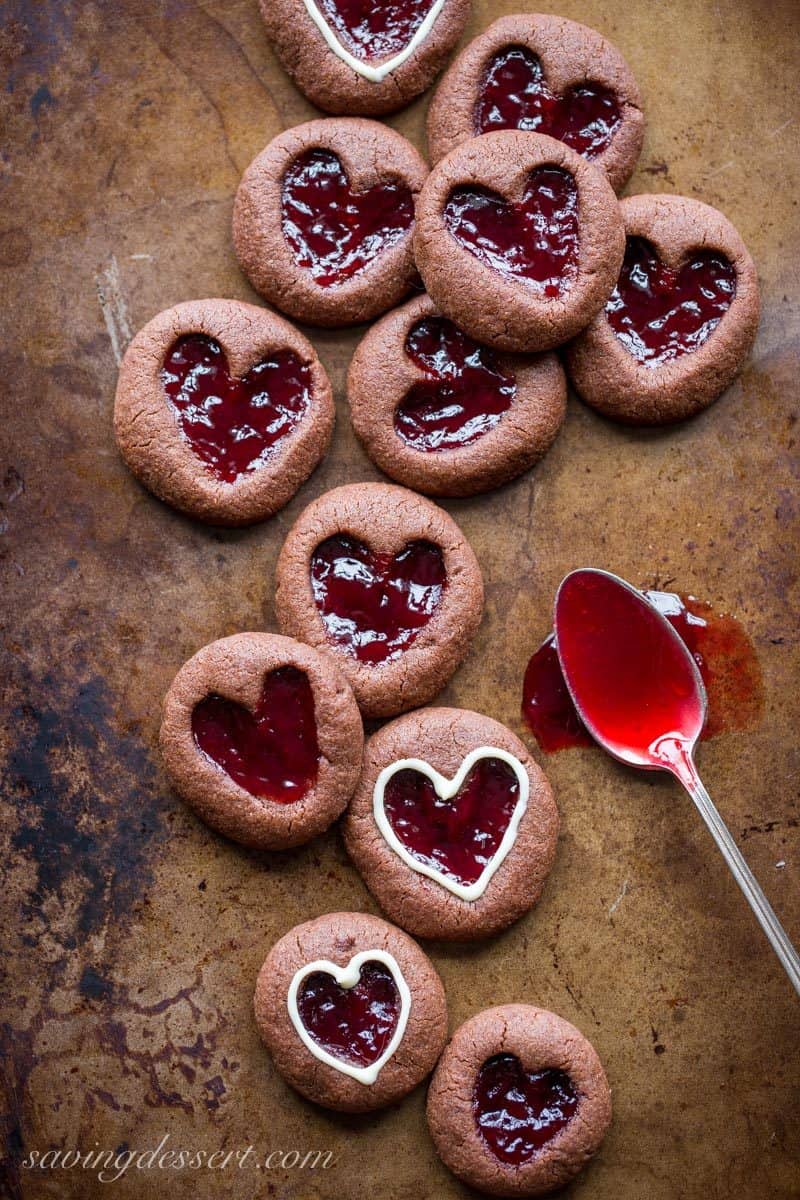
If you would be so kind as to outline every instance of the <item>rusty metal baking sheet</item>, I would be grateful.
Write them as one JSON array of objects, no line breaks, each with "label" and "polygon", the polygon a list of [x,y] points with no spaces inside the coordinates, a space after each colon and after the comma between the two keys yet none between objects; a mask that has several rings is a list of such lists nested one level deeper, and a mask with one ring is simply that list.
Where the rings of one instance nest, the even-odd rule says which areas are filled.
[{"label": "rusty metal baking sheet", "polygon": [[[377,478],[350,430],[344,397],[345,368],[362,331],[310,333],[335,384],[339,420],[330,456],[284,513],[245,532],[215,531],[180,517],[145,493],[123,467],[112,442],[111,415],[117,360],[133,331],[162,308],[192,296],[254,297],[234,262],[229,233],[232,198],[243,168],[276,132],[314,115],[269,52],[254,0],[8,0],[3,4],[0,228],[3,637],[4,1193],[15,1200],[239,1198],[449,1200],[469,1195],[437,1162],[424,1125],[424,1088],[391,1110],[361,1118],[334,1116],[302,1101],[277,1078],[250,1017],[254,976],[270,945],[294,923],[332,909],[375,909],[335,832],[282,856],[244,851],[206,830],[167,788],[156,749],[160,699],[179,665],[206,641],[244,629],[274,628],[273,579],[277,552],[290,524],[312,497],[345,481]],[[759,725],[703,744],[701,772],[791,936],[800,939],[797,767],[798,461],[794,452],[798,399],[800,10],[794,0],[586,0],[557,10],[600,29],[622,49],[643,88],[649,124],[643,155],[628,191],[678,191],[718,205],[736,224],[758,262],[764,319],[751,363],[720,403],[679,428],[640,432],[607,423],[573,399],[557,445],[535,472],[488,496],[446,505],[471,539],[487,580],[487,612],[473,651],[441,699],[489,713],[519,731],[521,680],[527,658],[546,632],[553,591],[566,570],[590,562],[642,584],[671,583],[739,616],[755,642],[767,699]],[[545,760],[564,820],[556,866],[538,907],[503,936],[473,947],[428,946],[448,990],[452,1027],[489,1004],[524,999],[553,1009],[581,1027],[597,1046],[613,1084],[616,1121],[598,1159],[564,1194],[602,1200],[781,1200],[800,1196],[800,1010],[790,987],[689,803],[666,777],[634,776],[594,750],[571,750]],[[251,1159],[182,1170],[133,1165],[108,1183],[90,1168],[32,1168],[31,1153],[55,1148],[147,1152],[166,1139],[173,1150],[285,1153],[257,1174]],[[477,1],[466,37],[526,3]],[[425,97],[390,123],[423,147]],[[328,1166],[293,1165],[294,1155],[331,1150]]]}]

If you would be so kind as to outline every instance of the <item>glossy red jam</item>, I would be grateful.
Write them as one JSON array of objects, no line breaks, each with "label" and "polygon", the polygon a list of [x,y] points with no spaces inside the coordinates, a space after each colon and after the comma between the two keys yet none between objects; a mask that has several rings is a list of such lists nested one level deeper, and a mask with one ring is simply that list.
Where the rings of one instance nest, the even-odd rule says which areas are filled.
[{"label": "glossy red jam", "polygon": [[458,187],[450,195],[444,209],[445,222],[452,235],[481,261],[509,278],[531,284],[547,298],[557,297],[576,276],[579,250],[578,191],[573,176],[560,168],[545,166],[532,171],[522,203],[512,203],[488,189]]},{"label": "glossy red jam", "polygon": [[191,720],[193,736],[199,749],[231,777],[235,783],[254,796],[285,805],[300,800],[317,781],[319,754],[313,692],[307,676],[299,669],[288,666],[266,674],[261,696],[254,712],[217,694],[209,694],[194,707]]},{"label": "glossy red jam", "polygon": [[362,662],[376,664],[394,658],[411,645],[437,609],[446,587],[446,572],[440,547],[424,541],[412,541],[396,556],[374,553],[358,539],[342,534],[328,538],[317,547],[311,560],[311,580],[314,599],[323,619],[329,639]]},{"label": "glossy red jam", "polygon": [[[701,737],[706,740],[728,730],[749,728],[756,724],[763,712],[764,692],[761,671],[753,644],[739,622],[731,615],[715,613],[710,604],[691,597],[649,589],[644,594],[677,630],[697,663],[707,692],[708,716]],[[548,753],[570,747],[594,744],[576,712],[563,677],[555,648],[554,637],[550,635],[528,663],[523,688],[523,717],[543,750]]]},{"label": "glossy red jam", "polygon": [[359,981],[351,988],[341,987],[331,975],[324,972],[316,972],[308,976],[298,992],[298,1010],[302,1023],[316,1043],[332,1055],[360,1067],[369,1066],[378,1060],[388,1047],[400,1017],[401,1000],[393,976],[384,963],[367,961],[361,968]]},{"label": "glossy red jam", "polygon": [[513,374],[501,368],[493,352],[468,336],[446,318],[429,317],[415,323],[406,339],[405,354],[428,375],[410,389],[395,412],[394,426],[400,438],[415,449],[430,452],[457,449],[472,443],[496,427],[516,396],[516,384]]},{"label": "glossy red jam", "polygon": [[163,385],[181,432],[195,453],[218,480],[232,484],[242,473],[254,471],[268,461],[276,445],[292,431],[307,411],[311,396],[311,377],[309,369],[291,350],[281,350],[257,364],[243,378],[231,378],[225,353],[216,341],[200,334],[190,334],[177,340],[166,355],[162,371]]},{"label": "glossy red jam", "polygon": [[282,198],[282,231],[300,266],[307,269],[320,287],[333,287],[355,276],[379,254],[399,241],[412,228],[414,205],[410,189],[402,184],[380,184],[361,192],[352,191],[339,158],[328,150],[316,149],[301,155],[291,163],[284,176]]},{"label": "glossy red jam", "polygon": [[449,800],[439,798],[429,778],[414,769],[399,770],[389,781],[384,791],[384,808],[388,821],[399,840],[414,858],[464,885],[474,884],[497,852],[519,799],[519,785],[515,773],[507,763],[495,758],[478,760],[455,797]]},{"label": "glossy red jam", "polygon": [[414,36],[432,7],[435,0],[317,0],[317,4],[329,25],[349,51],[359,60],[368,61],[390,58],[403,51]]},{"label": "glossy red jam", "polygon": [[518,1058],[510,1054],[499,1054],[487,1060],[477,1074],[473,1096],[473,1110],[478,1131],[491,1152],[503,1164],[519,1166],[529,1162],[547,1143],[565,1128],[577,1110],[579,1099],[571,1080],[565,1072],[554,1069],[531,1072],[524,1071]]},{"label": "glossy red jam", "polygon": [[594,158],[607,148],[622,117],[616,96],[602,85],[587,83],[571,88],[562,95],[551,93],[544,79],[540,61],[530,50],[521,46],[509,46],[498,52],[489,63],[475,113],[475,127],[478,134],[507,129],[515,129],[549,135],[560,140],[588,159]]},{"label": "glossy red jam", "polygon": [[733,265],[720,252],[706,251],[695,253],[677,271],[663,264],[650,244],[642,238],[628,238],[622,270],[616,287],[606,306],[606,314],[610,325],[628,352],[641,363],[655,367],[698,349],[710,336],[734,300],[736,289],[736,274]]}]

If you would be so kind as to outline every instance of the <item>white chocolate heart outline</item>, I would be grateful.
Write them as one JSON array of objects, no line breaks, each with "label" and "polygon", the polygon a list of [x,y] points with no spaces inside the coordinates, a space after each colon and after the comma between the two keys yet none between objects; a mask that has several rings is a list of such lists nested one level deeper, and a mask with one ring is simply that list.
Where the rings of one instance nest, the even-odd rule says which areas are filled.
[{"label": "white chocolate heart outline", "polygon": [[[287,1007],[291,1021],[298,1035],[308,1050],[322,1062],[366,1085],[374,1085],[381,1070],[396,1051],[404,1035],[412,1003],[411,994],[400,967],[393,955],[378,948],[361,951],[352,957],[346,967],[341,967],[329,960],[316,960],[299,968],[291,980],[287,995]],[[365,1067],[358,1067],[329,1053],[313,1039],[301,1019],[297,1002],[297,997],[300,986],[309,975],[316,972],[323,972],[330,975],[341,988],[350,989],[360,980],[361,968],[367,961],[378,961],[388,968],[394,980],[400,999],[400,1011],[396,1028],[385,1051],[375,1062]]]},{"label": "white chocolate heart outline", "polygon": [[374,67],[358,59],[345,48],[331,28],[314,0],[302,0],[310,17],[322,35],[330,50],[334,53],[352,69],[371,82],[379,83],[406,60],[428,36],[444,5],[445,0],[436,0],[405,48],[393,57]]},{"label": "white chocolate heart outline", "polygon": [[[379,830],[390,848],[414,871],[433,880],[463,900],[474,901],[482,896],[491,879],[512,848],[516,839],[520,822],[527,807],[530,785],[528,774],[520,760],[508,752],[497,747],[481,746],[467,753],[453,779],[447,779],[423,760],[409,758],[396,761],[383,769],[378,776],[373,790],[373,814]],[[385,788],[392,777],[401,770],[412,769],[424,775],[430,780],[440,799],[448,800],[455,796],[475,764],[483,758],[498,758],[512,768],[519,784],[519,797],[500,844],[493,856],[474,883],[466,885],[450,878],[442,871],[416,859],[399,840],[387,818],[384,805]]]}]

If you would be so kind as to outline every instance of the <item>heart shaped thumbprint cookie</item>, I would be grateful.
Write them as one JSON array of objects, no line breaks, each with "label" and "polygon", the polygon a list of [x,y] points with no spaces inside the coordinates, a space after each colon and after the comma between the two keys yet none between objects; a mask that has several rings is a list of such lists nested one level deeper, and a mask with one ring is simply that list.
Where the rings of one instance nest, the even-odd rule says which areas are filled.
[{"label": "heart shaped thumbprint cookie", "polygon": [[319,108],[329,113],[379,115],[401,108],[429,87],[462,33],[470,11],[470,0],[260,0],[261,12],[271,41],[283,64],[300,89]]},{"label": "heart shaped thumbprint cookie", "polygon": [[326,1107],[351,1112],[368,1111],[396,1102],[420,1083],[432,1070],[447,1038],[447,1013],[443,987],[429,959],[406,934],[379,918],[360,913],[331,913],[293,928],[272,948],[260,971],[255,991],[255,1014],[259,1031],[273,1058],[276,1068],[289,1084],[311,1100]]},{"label": "heart shaped thumbprint cookie", "polygon": [[410,713],[385,726],[368,739],[361,778],[342,826],[348,852],[385,914],[415,936],[457,940],[478,939],[503,930],[536,903],[554,859],[559,824],[557,811],[547,779],[517,737],[500,723],[472,711],[447,708],[427,708]]},{"label": "heart shaped thumbprint cookie", "polygon": [[566,357],[568,373],[580,397],[604,415],[629,424],[657,425],[678,421],[698,413],[712,403],[732,383],[748,357],[757,332],[760,306],[756,268],[739,234],[720,212],[696,200],[672,195],[638,195],[621,201],[627,239],[625,257],[614,289],[605,306],[569,348]]},{"label": "heart shaped thumbprint cookie", "polygon": [[471,336],[497,349],[529,353],[550,349],[576,335],[606,302],[616,280],[624,252],[624,234],[618,202],[605,175],[562,142],[534,133],[506,131],[485,134],[457,147],[433,168],[420,194],[414,240],[417,265],[428,292],[438,309]]},{"label": "heart shaped thumbprint cookie", "polygon": [[312,121],[279,134],[248,167],[239,186],[234,207],[233,238],[238,259],[256,290],[288,315],[305,322],[325,326],[343,326],[368,320],[395,304],[410,290],[415,277],[412,244],[416,199],[428,170],[412,144],[384,125],[356,118]]},{"label": "heart shaped thumbprint cookie", "polygon": [[331,653],[349,680],[365,717],[390,716],[425,702],[443,687],[466,654],[483,612],[483,584],[477,561],[460,529],[444,511],[412,492],[391,485],[353,484],[330,491],[308,506],[291,529],[280,553],[277,569],[276,612],[282,631]]},{"label": "heart shaped thumbprint cookie", "polygon": [[267,518],[285,505],[318,464],[329,444],[335,417],[330,385],[313,347],[289,322],[261,308],[231,300],[211,299],[180,304],[157,315],[133,338],[120,367],[114,410],[115,435],[121,454],[136,477],[156,496],[183,512],[215,525],[243,525]]},{"label": "heart shaped thumbprint cookie", "polygon": [[327,828],[346,806],[360,773],[364,729],[352,691],[332,660],[291,639],[271,634],[245,633],[221,639],[202,648],[180,669],[165,698],[160,741],[165,766],[173,786],[205,822],[221,833],[242,844],[265,849],[282,849],[301,844]]}]

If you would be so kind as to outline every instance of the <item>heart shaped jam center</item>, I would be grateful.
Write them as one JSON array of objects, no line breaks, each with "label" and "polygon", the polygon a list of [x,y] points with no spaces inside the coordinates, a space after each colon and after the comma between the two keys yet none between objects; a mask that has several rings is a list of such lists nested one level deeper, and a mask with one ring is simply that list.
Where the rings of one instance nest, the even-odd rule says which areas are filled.
[{"label": "heart shaped jam center", "polygon": [[440,547],[425,541],[412,541],[397,555],[375,553],[359,540],[342,533],[324,540],[314,552],[311,562],[311,579],[313,595],[330,639],[360,661],[375,664],[394,658],[411,645],[438,607],[446,585],[446,572]]},{"label": "heart shaped jam center", "polygon": [[394,429],[406,443],[418,450],[430,452],[461,448],[477,440],[496,426],[513,401],[517,390],[514,376],[500,367],[494,354],[487,348],[470,338],[446,318],[430,317],[417,322],[408,333],[404,352],[429,377],[413,385],[395,411]]},{"label": "heart shaped jam center", "polygon": [[318,285],[327,288],[340,284],[362,271],[378,254],[395,244],[411,229],[414,215],[414,204],[410,189],[402,183],[379,184],[361,192],[352,192],[340,159],[328,150],[314,149],[300,156],[291,163],[284,176],[282,195],[282,231],[300,266],[308,270]]},{"label": "heart shaped jam center", "polygon": [[558,297],[577,274],[579,241],[577,188],[573,176],[560,168],[543,165],[530,174],[524,197],[520,203],[513,203],[491,190],[464,186],[454,189],[445,204],[444,217],[448,228],[455,238],[478,259],[509,278],[531,284],[547,298]]},{"label": "heart shaped jam center", "polygon": [[358,982],[351,988],[342,987],[328,972],[314,972],[305,979],[298,993],[297,1002],[300,1019],[314,1041],[330,1054],[359,1067],[371,1066],[382,1056],[390,1043],[400,1017],[401,999],[391,971],[383,963],[367,961],[361,968]]},{"label": "heart shaped jam center", "polygon": [[610,325],[628,352],[641,363],[654,367],[676,359],[699,348],[710,336],[734,300],[736,292],[736,272],[731,262],[718,251],[701,251],[689,257],[679,270],[668,267],[659,258],[654,248],[643,238],[628,238],[622,270],[617,285],[605,309]]},{"label": "heart shaped jam center", "polygon": [[257,364],[241,378],[230,377],[225,352],[216,341],[203,335],[191,334],[177,339],[165,358],[161,375],[164,388],[182,434],[195,454],[218,480],[232,484],[242,474],[256,470],[267,462],[279,442],[292,432],[307,411],[311,396],[311,378],[309,368],[290,350],[279,351]]},{"label": "heart shaped jam center", "polygon": [[565,1072],[554,1069],[526,1073],[516,1055],[500,1054],[486,1060],[478,1073],[473,1094],[473,1110],[478,1131],[489,1149],[500,1162],[518,1167],[530,1161],[542,1147],[564,1128],[575,1114],[579,1099],[571,1080]]},{"label": "heart shaped jam center", "polygon": [[308,677],[296,667],[283,667],[266,674],[260,699],[254,713],[236,702],[215,694],[209,694],[194,707],[191,720],[193,735],[198,748],[232,778],[235,783],[254,796],[286,805],[300,800],[317,781],[319,755],[313,693]]},{"label": "heart shaped jam center", "polygon": [[343,44],[358,60],[369,61],[390,58],[403,51],[412,39],[432,8],[435,0],[316,0],[318,7],[331,29]]},{"label": "heart shaped jam center", "polygon": [[477,134],[506,129],[515,129],[549,135],[560,140],[588,159],[594,158],[605,150],[622,118],[616,96],[602,85],[589,82],[571,88],[561,95],[553,93],[544,81],[540,59],[522,45],[502,48],[489,62],[475,111],[475,126]]},{"label": "heart shaped jam center", "polygon": [[443,799],[427,776],[412,768],[404,769],[391,776],[384,790],[383,804],[387,820],[398,839],[414,859],[466,886],[476,882],[497,852],[514,813],[519,797],[519,782],[509,763],[487,756],[475,764],[456,795],[450,799]]}]

